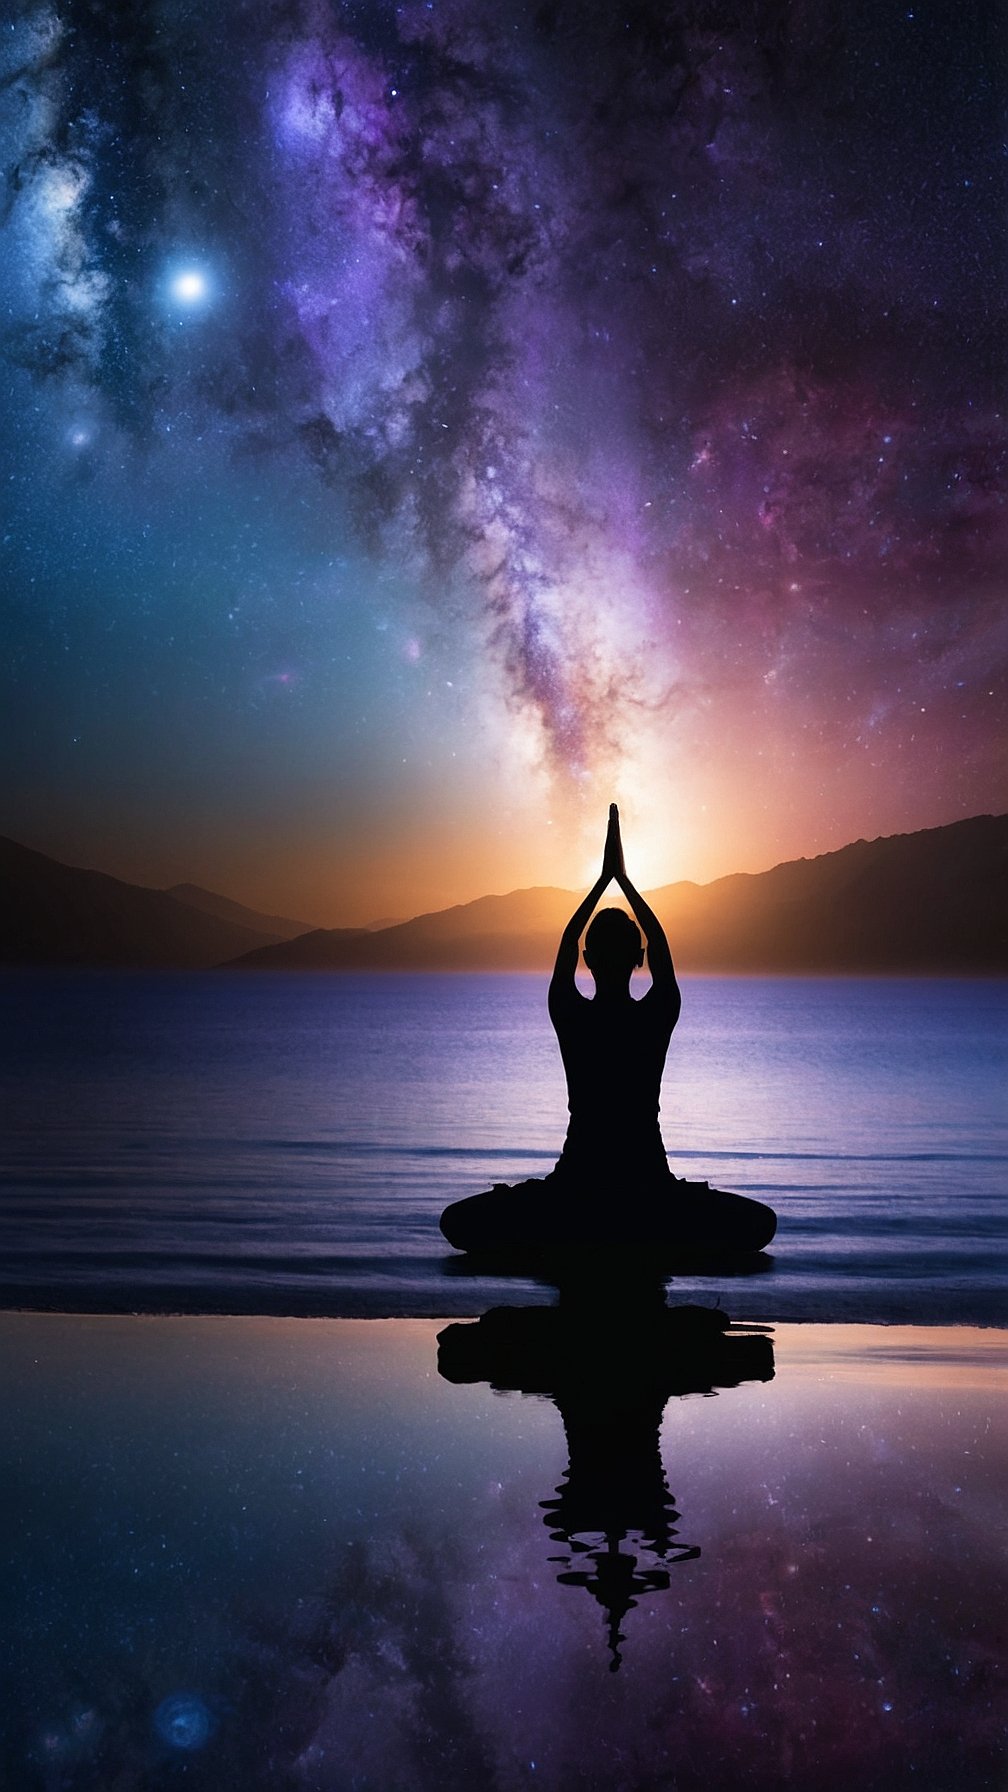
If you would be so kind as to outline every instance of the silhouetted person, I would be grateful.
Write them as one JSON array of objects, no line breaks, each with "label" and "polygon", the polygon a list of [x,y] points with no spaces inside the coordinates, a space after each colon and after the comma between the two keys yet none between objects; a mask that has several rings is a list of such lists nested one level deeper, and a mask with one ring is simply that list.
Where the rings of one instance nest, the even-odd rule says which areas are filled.
[{"label": "silhouetted person", "polygon": [[[569,1125],[561,1157],[550,1175],[514,1186],[502,1185],[450,1205],[441,1216],[441,1231],[458,1250],[556,1255],[573,1251],[632,1250],[679,1261],[760,1251],[775,1234],[776,1215],[755,1200],[673,1177],[669,1169],[658,1120],[662,1072],[671,1036],[682,1002],[666,937],[655,914],[626,876],[616,805],[611,805],[601,874],[564,929],[549,990],[549,1011],[558,1039],[567,1081]],[[645,937],[623,910],[605,909],[589,925],[583,954],[596,985],[594,999],[583,997],[575,983],[580,935],[611,881],[622,890]],[[639,1001],[631,995],[631,973],[644,963],[645,941],[652,986]]]},{"label": "silhouetted person", "polygon": [[[680,1013],[681,997],[666,936],[658,919],[626,875],[616,804],[611,807],[601,874],[568,923],[561,938],[548,996],[549,1014],[558,1038],[567,1084],[570,1119],[565,1143],[555,1174],[595,1181],[602,1175],[669,1178],[670,1174],[659,1127],[660,1084],[669,1042]],[[575,983],[580,936],[611,881],[623,892],[645,937],[623,909],[604,909],[590,921],[583,954],[597,989],[593,1000],[582,995]],[[644,940],[652,986],[639,1001],[631,997],[631,976],[644,962]]]}]

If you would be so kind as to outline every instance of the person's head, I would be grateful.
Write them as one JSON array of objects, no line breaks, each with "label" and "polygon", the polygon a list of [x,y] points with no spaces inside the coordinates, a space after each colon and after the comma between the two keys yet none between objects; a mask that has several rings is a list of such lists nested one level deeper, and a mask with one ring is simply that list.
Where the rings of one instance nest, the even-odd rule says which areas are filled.
[{"label": "person's head", "polygon": [[584,958],[597,984],[627,983],[634,969],[643,965],[644,951],[643,940],[635,921],[621,909],[607,908],[598,912],[588,927],[584,944]]}]

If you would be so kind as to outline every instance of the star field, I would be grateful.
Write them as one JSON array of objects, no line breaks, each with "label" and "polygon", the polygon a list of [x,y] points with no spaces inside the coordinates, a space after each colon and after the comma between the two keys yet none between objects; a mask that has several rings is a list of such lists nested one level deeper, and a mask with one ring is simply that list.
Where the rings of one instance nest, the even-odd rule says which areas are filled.
[{"label": "star field", "polygon": [[637,828],[640,877],[706,876],[999,806],[1004,650],[1004,171],[998,114],[1003,52],[992,9],[874,4],[779,6],[412,3],[77,4],[20,6],[4,32],[0,79],[4,251],[0,281],[9,751],[17,777],[7,831],[151,881],[194,873],[337,920],[363,918],[398,885],[441,901],[528,881],[575,882],[592,824],[615,794]]}]

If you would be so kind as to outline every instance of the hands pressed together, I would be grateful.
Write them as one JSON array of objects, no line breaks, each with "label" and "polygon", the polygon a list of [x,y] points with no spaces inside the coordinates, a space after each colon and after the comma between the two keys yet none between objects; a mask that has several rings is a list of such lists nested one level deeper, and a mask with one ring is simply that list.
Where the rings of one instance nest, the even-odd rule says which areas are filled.
[{"label": "hands pressed together", "polygon": [[613,802],[609,807],[609,819],[602,866],[602,876],[606,884],[614,879],[622,887],[627,881],[621,840],[618,807]]},{"label": "hands pressed together", "polygon": [[679,993],[667,940],[658,918],[628,877],[625,868],[617,804],[609,805],[609,818],[600,876],[575,911],[563,932],[558,950],[551,987],[551,1002],[560,1000],[558,991],[573,986],[578,957],[580,937],[607,886],[614,880],[626,899],[634,917],[644,934],[653,986],[659,997],[673,1004],[678,1015]]}]

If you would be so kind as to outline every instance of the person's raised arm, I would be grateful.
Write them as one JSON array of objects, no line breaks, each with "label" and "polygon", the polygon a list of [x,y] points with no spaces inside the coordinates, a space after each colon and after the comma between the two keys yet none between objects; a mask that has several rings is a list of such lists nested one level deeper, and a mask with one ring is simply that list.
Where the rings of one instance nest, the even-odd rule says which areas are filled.
[{"label": "person's raised arm", "polygon": [[610,882],[621,874],[623,867],[619,835],[618,816],[615,805],[611,805],[601,874],[578,907],[564,929],[559,945],[549,991],[550,1003],[559,995],[568,993],[574,987],[580,937],[601,897]]},{"label": "person's raised arm", "polygon": [[625,870],[619,834],[618,812],[613,804],[610,810],[610,834],[615,829],[617,864],[614,876],[644,934],[647,950],[648,967],[654,988],[659,995],[673,1004],[677,1013],[682,1002],[668,941],[658,917],[632,883]]},{"label": "person's raised arm", "polygon": [[601,875],[576,910],[564,929],[559,944],[549,990],[549,1000],[551,1004],[559,993],[566,993],[573,986],[577,968],[580,937],[605,889],[611,880],[612,873]]}]

